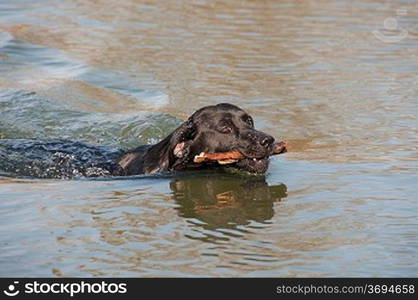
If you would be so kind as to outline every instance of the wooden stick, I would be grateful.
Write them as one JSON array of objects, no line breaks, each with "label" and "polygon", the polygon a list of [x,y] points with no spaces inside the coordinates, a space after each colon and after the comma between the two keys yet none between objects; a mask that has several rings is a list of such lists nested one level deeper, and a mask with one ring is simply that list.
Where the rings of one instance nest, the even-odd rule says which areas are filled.
[{"label": "wooden stick", "polygon": [[[219,161],[234,162],[234,161],[246,158],[242,153],[237,150],[231,150],[233,151],[214,153],[208,153],[202,152],[194,157],[194,162],[197,163],[201,163],[207,161]],[[278,142],[274,143],[270,155],[275,155],[287,152],[287,142],[281,141],[283,142]]]},{"label": "wooden stick", "polygon": [[232,160],[236,160],[245,158],[245,156],[240,153],[240,152],[236,150],[233,150],[228,152],[212,153],[205,153],[203,152],[198,155],[195,156],[194,161],[196,163],[201,163],[205,161],[213,161]]}]

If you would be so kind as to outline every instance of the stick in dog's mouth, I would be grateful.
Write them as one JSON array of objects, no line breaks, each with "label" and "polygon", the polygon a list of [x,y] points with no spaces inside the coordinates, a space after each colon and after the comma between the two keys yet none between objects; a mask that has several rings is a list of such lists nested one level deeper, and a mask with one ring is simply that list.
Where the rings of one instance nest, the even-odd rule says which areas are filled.
[{"label": "stick in dog's mouth", "polygon": [[[208,153],[202,152],[194,157],[194,163],[201,163],[207,161],[216,161],[220,164],[229,164],[234,163],[241,159],[247,158],[242,153],[237,150],[232,150],[227,152],[213,153]],[[274,142],[270,155],[276,155],[281,154],[287,152],[288,143],[285,140],[280,142]]]}]

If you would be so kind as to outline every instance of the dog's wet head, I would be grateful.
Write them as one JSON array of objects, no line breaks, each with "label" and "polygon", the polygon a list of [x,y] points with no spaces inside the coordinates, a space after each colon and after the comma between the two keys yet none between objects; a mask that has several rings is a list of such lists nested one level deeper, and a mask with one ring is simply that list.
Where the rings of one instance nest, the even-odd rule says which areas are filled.
[{"label": "dog's wet head", "polygon": [[238,107],[230,104],[223,103],[217,105],[205,107],[197,111],[182,125],[173,133],[174,142],[172,150],[174,157],[173,169],[179,169],[189,167],[193,165],[193,157],[203,152],[208,153],[216,153],[237,150],[243,154],[245,158],[238,161],[231,166],[253,173],[265,173],[268,167],[269,157],[273,150],[274,138],[266,133],[259,131],[254,128],[254,122],[251,116]]}]

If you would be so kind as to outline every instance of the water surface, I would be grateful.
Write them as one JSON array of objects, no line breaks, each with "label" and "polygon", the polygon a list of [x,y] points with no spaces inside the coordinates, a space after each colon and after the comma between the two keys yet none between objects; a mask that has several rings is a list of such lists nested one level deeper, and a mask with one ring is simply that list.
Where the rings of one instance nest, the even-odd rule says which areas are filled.
[{"label": "water surface", "polygon": [[271,167],[265,176],[246,176],[221,172],[203,172],[145,177],[141,176],[115,179],[46,180],[0,176],[0,276],[346,276],[418,276],[418,148],[418,63],[418,6],[412,1],[215,1],[51,1],[0,1],[0,138],[68,139],[127,149],[145,143],[154,143],[168,134],[195,110],[205,105],[228,102],[241,106],[255,118],[256,127],[290,143],[290,153],[272,159]]}]

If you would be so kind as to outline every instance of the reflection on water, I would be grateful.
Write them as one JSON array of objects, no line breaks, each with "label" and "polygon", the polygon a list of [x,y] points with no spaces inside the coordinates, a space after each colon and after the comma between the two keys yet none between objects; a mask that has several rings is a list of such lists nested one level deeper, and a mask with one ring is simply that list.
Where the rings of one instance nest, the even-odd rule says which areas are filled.
[{"label": "reflection on water", "polygon": [[263,177],[238,179],[232,176],[218,175],[220,176],[203,177],[199,177],[192,179],[175,179],[170,183],[170,187],[173,192],[173,197],[181,207],[178,208],[180,216],[188,218],[195,218],[201,221],[203,227],[211,229],[224,228],[234,228],[238,225],[247,225],[252,221],[262,223],[271,219],[274,214],[273,204],[286,196],[286,187],[284,184],[269,186]]},{"label": "reflection on water", "polygon": [[0,1],[0,138],[66,139],[123,148],[159,141],[195,110],[207,104],[230,102],[246,109],[254,118],[256,127],[290,143],[290,151],[285,155],[273,158],[266,176],[254,178],[222,173],[198,173],[105,180],[56,181],[0,177],[0,276],[380,276],[418,276],[417,171],[418,100],[417,93],[418,10],[414,1],[291,1],[241,1],[178,0],[172,1],[114,0]]}]

